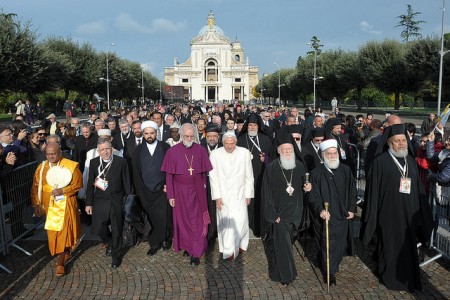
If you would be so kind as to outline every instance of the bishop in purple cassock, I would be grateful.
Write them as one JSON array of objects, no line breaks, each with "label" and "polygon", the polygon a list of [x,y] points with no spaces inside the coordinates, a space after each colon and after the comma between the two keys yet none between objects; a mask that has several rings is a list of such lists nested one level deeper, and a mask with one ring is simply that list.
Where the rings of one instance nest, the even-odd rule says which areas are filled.
[{"label": "bishop in purple cassock", "polygon": [[210,221],[210,217],[208,212],[206,191],[207,175],[212,168],[206,149],[198,144],[193,143],[194,135],[194,128],[192,124],[186,123],[180,129],[180,134],[183,142],[176,145],[167,150],[161,169],[162,171],[166,172],[166,183],[167,197],[173,209],[173,245],[176,253],[181,249],[185,250],[185,256],[191,255],[190,265],[198,265],[200,262],[199,258],[207,251],[207,241],[206,237]]}]

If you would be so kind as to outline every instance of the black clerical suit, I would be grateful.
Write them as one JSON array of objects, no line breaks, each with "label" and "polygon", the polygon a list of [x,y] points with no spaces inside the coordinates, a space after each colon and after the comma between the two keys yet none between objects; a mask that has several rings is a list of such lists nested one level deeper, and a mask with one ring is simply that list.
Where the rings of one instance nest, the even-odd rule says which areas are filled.
[{"label": "black clerical suit", "polygon": [[149,220],[152,226],[152,230],[148,236],[148,243],[152,249],[159,249],[162,243],[170,238],[172,222],[172,209],[169,204],[164,188],[166,181],[165,173],[161,171],[161,166],[166,152],[170,147],[166,142],[155,141],[156,147],[153,156],[149,150],[146,141],[135,148],[132,159],[133,176],[133,180],[136,193],[139,197],[143,210],[147,213]]},{"label": "black clerical suit", "polygon": [[122,151],[122,153],[125,153],[125,151],[127,140],[132,139],[134,139],[134,135],[130,130],[127,134],[123,134],[120,132],[116,134],[113,138],[112,144],[113,148],[117,150]]},{"label": "black clerical suit", "polygon": [[337,169],[329,170],[323,165],[316,167],[311,173],[311,179],[312,189],[309,195],[308,203],[312,212],[315,217],[321,220],[320,228],[314,228],[319,245],[318,259],[321,264],[323,274],[326,274],[326,247],[325,220],[320,218],[320,213],[324,208],[324,203],[328,201],[330,214],[329,227],[330,259],[330,274],[333,275],[339,271],[339,265],[346,249],[352,255],[354,250],[351,221],[347,219],[349,212],[356,213],[356,190],[354,178],[349,167],[341,163]]},{"label": "black clerical suit", "polygon": [[[86,206],[93,206],[92,211],[93,216],[92,221],[92,230],[93,234],[99,235],[103,243],[111,243],[113,261],[114,259],[120,259],[122,244],[123,217],[122,213],[123,201],[124,196],[131,193],[131,186],[128,166],[126,160],[118,156],[112,155],[113,160],[110,166],[99,157],[90,160],[89,175],[86,196]],[[98,176],[108,182],[108,186],[105,191],[95,186],[94,183]],[[111,224],[111,239],[109,236],[108,224]],[[104,170],[103,175],[99,175]]]},{"label": "black clerical suit", "polygon": [[[249,226],[252,230],[255,236],[261,236],[263,222],[264,217],[262,211],[264,205],[261,201],[261,188],[265,165],[271,156],[272,142],[268,136],[258,132],[257,137],[253,138],[246,133],[238,137],[237,146],[243,147],[247,149],[251,152],[253,173],[254,177],[254,187],[255,194],[248,208],[249,222]],[[260,157],[261,152],[264,153],[265,158],[265,162],[261,162]],[[253,139],[254,143],[249,139]]]}]

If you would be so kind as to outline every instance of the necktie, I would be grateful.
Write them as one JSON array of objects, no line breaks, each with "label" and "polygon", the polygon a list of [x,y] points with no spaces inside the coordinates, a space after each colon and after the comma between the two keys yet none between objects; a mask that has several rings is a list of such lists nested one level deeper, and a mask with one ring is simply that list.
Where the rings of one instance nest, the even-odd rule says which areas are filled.
[{"label": "necktie", "polygon": [[140,145],[141,143],[141,139],[139,137],[138,140],[137,145]]},{"label": "necktie", "polygon": [[160,141],[162,140],[161,135],[161,130],[162,129],[158,128],[157,133],[157,140]]}]

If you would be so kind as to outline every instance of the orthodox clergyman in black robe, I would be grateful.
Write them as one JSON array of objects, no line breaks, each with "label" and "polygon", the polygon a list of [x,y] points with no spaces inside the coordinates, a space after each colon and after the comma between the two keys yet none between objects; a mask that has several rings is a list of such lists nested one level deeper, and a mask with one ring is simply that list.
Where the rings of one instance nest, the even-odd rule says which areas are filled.
[{"label": "orthodox clergyman in black robe", "polygon": [[261,232],[264,232],[264,228],[261,228],[264,219],[262,210],[264,205],[261,201],[261,188],[265,165],[269,162],[271,155],[272,142],[268,136],[263,132],[264,125],[259,115],[252,113],[247,117],[246,122],[238,138],[237,146],[243,147],[247,149],[251,152],[253,174],[254,176],[254,186],[255,196],[248,207],[249,222],[249,226],[252,230],[254,235],[258,237],[261,236]]},{"label": "orthodox clergyman in black robe", "polygon": [[368,244],[375,232],[377,236],[378,274],[388,289],[397,290],[422,290],[417,249],[417,242],[424,244],[429,240],[432,229],[432,217],[427,199],[419,177],[417,166],[412,154],[412,148],[409,144],[404,124],[391,125],[386,129],[379,143],[377,153],[381,153],[373,160],[367,185],[366,204],[362,219],[366,222],[363,238],[363,243]]},{"label": "orthodox clergyman in black robe", "polygon": [[267,223],[266,231],[263,237],[264,247],[268,262],[269,276],[271,280],[281,283],[285,285],[291,283],[297,277],[297,272],[293,255],[293,241],[297,235],[302,217],[304,191],[309,191],[311,188],[311,184],[305,184],[305,171],[304,164],[300,161],[295,159],[294,146],[290,141],[291,137],[287,134],[283,133],[281,137],[277,136],[278,144],[278,150],[280,157],[268,164],[265,170],[262,185],[262,197],[264,205],[265,222]]},{"label": "orthodox clergyman in black robe", "polygon": [[[339,162],[338,146],[336,140],[330,139],[321,143],[320,148],[324,163],[311,171],[311,179],[312,189],[308,200],[313,216],[322,220],[320,229],[316,233],[319,244],[318,258],[322,269],[323,274],[326,275],[326,233],[325,220],[329,218],[330,285],[336,285],[336,279],[335,275],[339,270],[339,265],[346,250],[353,255],[353,243],[352,228],[350,220],[353,218],[356,211],[356,189],[353,175],[349,167]],[[328,214],[325,210],[324,205],[325,201],[329,203],[329,209]]]}]

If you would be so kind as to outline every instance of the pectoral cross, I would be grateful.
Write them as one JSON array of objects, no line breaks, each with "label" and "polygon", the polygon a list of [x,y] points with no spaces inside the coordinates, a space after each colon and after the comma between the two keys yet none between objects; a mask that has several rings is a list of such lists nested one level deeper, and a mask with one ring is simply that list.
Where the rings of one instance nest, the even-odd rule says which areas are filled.
[{"label": "pectoral cross", "polygon": [[192,171],[194,170],[191,165],[190,168],[187,170],[190,172],[190,176],[194,175],[192,173]]}]

